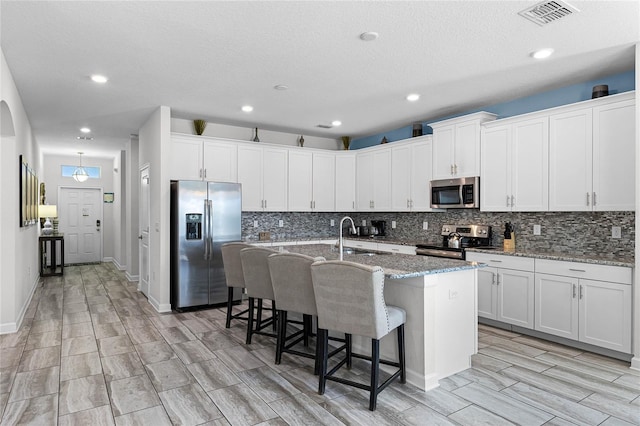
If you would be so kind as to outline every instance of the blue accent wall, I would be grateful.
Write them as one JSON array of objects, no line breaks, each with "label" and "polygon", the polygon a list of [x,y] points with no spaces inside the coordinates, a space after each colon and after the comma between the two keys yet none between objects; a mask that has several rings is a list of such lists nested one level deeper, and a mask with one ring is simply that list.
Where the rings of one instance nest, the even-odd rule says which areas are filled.
[{"label": "blue accent wall", "polygon": [[[502,103],[462,112],[458,114],[437,118],[428,122],[439,121],[480,111],[485,111],[497,114],[499,118],[504,118],[591,99],[593,86],[607,83],[610,95],[635,90],[635,70],[623,73],[604,77],[599,79],[573,85]],[[380,144],[382,138],[386,137],[389,142],[410,138],[412,134],[412,125],[369,136],[352,140],[350,149],[360,149]],[[423,122],[423,134],[432,134],[432,129]]]}]

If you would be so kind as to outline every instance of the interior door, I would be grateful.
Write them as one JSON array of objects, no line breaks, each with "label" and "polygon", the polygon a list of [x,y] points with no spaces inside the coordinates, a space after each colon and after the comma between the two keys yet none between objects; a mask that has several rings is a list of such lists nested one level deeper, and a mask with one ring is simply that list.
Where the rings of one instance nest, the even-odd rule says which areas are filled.
[{"label": "interior door", "polygon": [[149,290],[149,277],[150,273],[149,252],[149,236],[150,212],[149,208],[150,202],[149,179],[149,166],[145,166],[140,170],[139,207],[139,228],[140,232],[139,239],[139,269],[140,273],[139,290],[146,296],[148,296]]},{"label": "interior door", "polygon": [[98,188],[86,188],[64,187],[60,189],[59,206],[59,231],[64,234],[65,242],[65,262],[69,264],[90,263],[100,262],[102,258],[101,250],[102,246],[101,230],[102,226],[102,207],[101,198],[102,190]]}]

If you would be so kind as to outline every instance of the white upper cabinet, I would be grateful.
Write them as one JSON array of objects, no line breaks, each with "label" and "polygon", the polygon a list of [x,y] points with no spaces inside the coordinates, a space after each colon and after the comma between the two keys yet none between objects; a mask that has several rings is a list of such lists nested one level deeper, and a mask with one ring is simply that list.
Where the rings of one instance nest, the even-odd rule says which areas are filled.
[{"label": "white upper cabinet", "polygon": [[340,212],[356,211],[356,155],[349,153],[337,153],[335,161],[335,211]]},{"label": "white upper cabinet", "polygon": [[429,184],[432,174],[431,166],[432,144],[432,136],[423,136],[409,144],[404,144],[391,148],[392,158],[391,194],[393,211],[431,211],[430,204]]},{"label": "white upper cabinet", "polygon": [[175,180],[202,180],[222,182],[237,182],[237,143],[232,141],[226,141],[213,138],[204,138],[200,136],[186,136],[172,135],[170,163],[170,179]]},{"label": "white upper cabinet", "polygon": [[242,211],[287,211],[287,190],[288,150],[279,148],[241,145],[238,148],[238,182],[242,184]]},{"label": "white upper cabinet", "polygon": [[433,179],[445,179],[453,177],[471,177],[480,175],[480,125],[485,122],[495,120],[496,115],[485,112],[480,112],[435,123],[429,124],[433,129]]},{"label": "white upper cabinet", "polygon": [[520,121],[506,120],[485,124],[482,134],[481,198],[481,211],[548,211],[548,165],[549,151],[548,118],[544,116]]},{"label": "white upper cabinet", "polygon": [[290,150],[289,154],[288,201],[289,211],[335,211],[335,154],[296,150]]},{"label": "white upper cabinet", "polygon": [[553,211],[633,211],[635,207],[635,110],[634,91],[582,103],[574,108],[569,107],[550,116],[550,156],[549,167],[550,183],[549,209]]},{"label": "white upper cabinet", "polygon": [[388,211],[392,210],[391,203],[391,148],[383,147],[367,152],[356,154],[357,188],[357,209],[360,211]]}]

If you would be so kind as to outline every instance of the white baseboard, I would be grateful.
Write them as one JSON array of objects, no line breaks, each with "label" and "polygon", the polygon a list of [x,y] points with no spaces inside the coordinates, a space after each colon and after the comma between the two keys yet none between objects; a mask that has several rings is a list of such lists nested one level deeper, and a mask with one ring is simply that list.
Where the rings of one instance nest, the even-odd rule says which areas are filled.
[{"label": "white baseboard", "polygon": [[127,270],[125,273],[125,277],[126,277],[128,281],[132,282],[136,282],[139,281],[139,275],[131,275]]},{"label": "white baseboard", "polygon": [[22,324],[23,320],[27,310],[31,302],[36,288],[39,282],[39,278],[40,277],[36,276],[31,288],[30,293],[25,303],[22,307],[17,317],[15,322],[5,323],[0,324],[0,335],[3,334],[13,333],[17,332]]},{"label": "white baseboard", "polygon": [[114,265],[118,270],[123,271],[127,269],[127,266],[125,265],[121,265],[118,261],[117,259],[113,258],[111,260]]},{"label": "white baseboard", "polygon": [[103,257],[102,262],[105,263],[112,263],[114,259],[112,258],[114,257]]},{"label": "white baseboard", "polygon": [[164,313],[171,312],[171,305],[169,304],[162,304],[157,301],[153,296],[149,295],[148,298],[149,303],[160,313]]},{"label": "white baseboard", "polygon": [[640,357],[636,356],[634,356],[631,360],[631,364],[630,368],[636,370],[640,371]]}]

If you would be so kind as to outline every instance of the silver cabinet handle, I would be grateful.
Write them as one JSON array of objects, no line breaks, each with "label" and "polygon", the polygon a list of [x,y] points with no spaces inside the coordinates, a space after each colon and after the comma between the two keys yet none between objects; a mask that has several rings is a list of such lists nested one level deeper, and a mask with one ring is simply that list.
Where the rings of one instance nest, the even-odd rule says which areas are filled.
[{"label": "silver cabinet handle", "polygon": [[495,274],[497,275],[497,285],[500,285],[500,276],[499,274]]},{"label": "silver cabinet handle", "polygon": [[586,272],[586,270],[579,269],[569,268],[570,271],[579,272]]},{"label": "silver cabinet handle", "polygon": [[207,174],[207,170],[205,167],[204,172],[204,177],[206,180]]},{"label": "silver cabinet handle", "polygon": [[514,207],[515,203],[515,198],[512,194],[511,196],[511,207]]},{"label": "silver cabinet handle", "polygon": [[458,175],[457,174],[457,164],[454,164],[454,174]]},{"label": "silver cabinet handle", "polygon": [[509,207],[510,206],[509,202],[510,204],[510,196],[508,195],[506,195],[506,207]]},{"label": "silver cabinet handle", "polygon": [[310,201],[310,208],[313,209],[313,201]]},{"label": "silver cabinet handle", "polygon": [[502,261],[500,260],[488,260],[491,262],[498,263],[502,263]]},{"label": "silver cabinet handle", "polygon": [[576,284],[573,284],[573,298],[576,298],[576,289],[577,291],[576,286],[577,288]]},{"label": "silver cabinet handle", "polygon": [[265,199],[264,202],[265,206],[263,207],[267,208],[268,207],[267,202],[269,201]]},{"label": "silver cabinet handle", "polygon": [[352,207],[355,211],[355,201],[352,201]]},{"label": "silver cabinet handle", "polygon": [[497,285],[497,279],[496,281],[497,274],[493,273],[492,274],[492,285]]},{"label": "silver cabinet handle", "polygon": [[592,200],[593,202],[593,206],[596,206],[596,194],[597,193],[593,192]]},{"label": "silver cabinet handle", "polygon": [[202,178],[203,176],[203,170],[201,167],[199,170],[199,177]]},{"label": "silver cabinet handle", "polygon": [[452,163],[450,166],[450,174],[453,175],[454,175],[454,167]]},{"label": "silver cabinet handle", "polygon": [[579,296],[580,299],[583,299],[583,290],[584,286],[582,285],[578,286],[580,287]]},{"label": "silver cabinet handle", "polygon": [[586,196],[586,206],[589,206],[590,204],[590,195],[587,191]]}]

